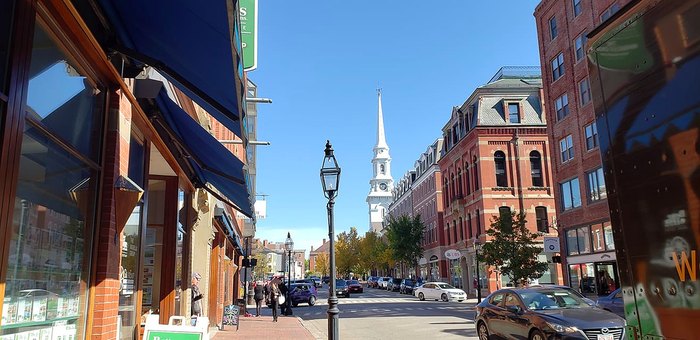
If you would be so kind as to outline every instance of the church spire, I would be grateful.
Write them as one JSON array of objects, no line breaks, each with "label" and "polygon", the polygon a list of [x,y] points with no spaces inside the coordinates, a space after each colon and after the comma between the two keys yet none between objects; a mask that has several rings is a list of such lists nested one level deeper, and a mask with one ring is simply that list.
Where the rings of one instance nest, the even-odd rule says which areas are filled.
[{"label": "church spire", "polygon": [[377,89],[378,97],[378,114],[377,137],[377,143],[374,148],[383,148],[388,149],[388,145],[387,145],[385,136],[383,118],[382,104],[381,95],[381,88]]}]

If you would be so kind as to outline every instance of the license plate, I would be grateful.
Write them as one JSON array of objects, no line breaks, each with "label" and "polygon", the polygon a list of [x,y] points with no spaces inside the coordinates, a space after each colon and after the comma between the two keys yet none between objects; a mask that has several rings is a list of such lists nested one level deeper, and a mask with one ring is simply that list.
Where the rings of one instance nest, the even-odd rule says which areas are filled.
[{"label": "license plate", "polygon": [[597,340],[615,340],[613,334],[600,334],[598,335],[597,336]]}]

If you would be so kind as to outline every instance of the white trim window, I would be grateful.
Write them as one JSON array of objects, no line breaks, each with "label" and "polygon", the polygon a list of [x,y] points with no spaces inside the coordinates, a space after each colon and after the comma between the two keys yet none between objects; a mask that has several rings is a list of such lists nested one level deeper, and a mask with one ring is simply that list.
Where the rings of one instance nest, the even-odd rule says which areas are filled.
[{"label": "white trim window", "polygon": [[566,163],[574,158],[574,152],[572,135],[568,135],[564,138],[563,138],[559,141],[560,145],[560,147],[561,159],[562,163]]},{"label": "white trim window", "polygon": [[564,62],[564,58],[563,53],[559,53],[551,62],[552,70],[553,81],[557,80],[563,76],[565,71]]},{"label": "white trim window", "polygon": [[558,97],[555,101],[555,108],[557,117],[557,121],[561,120],[567,116],[568,116],[569,112],[568,99],[568,95],[569,94],[565,93]]}]

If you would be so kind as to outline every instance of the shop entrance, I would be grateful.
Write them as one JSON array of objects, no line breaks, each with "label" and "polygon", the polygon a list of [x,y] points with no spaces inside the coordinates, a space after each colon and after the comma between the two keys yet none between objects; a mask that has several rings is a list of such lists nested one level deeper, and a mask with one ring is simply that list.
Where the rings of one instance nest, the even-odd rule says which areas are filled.
[{"label": "shop entrance", "polygon": [[619,279],[617,273],[617,264],[614,262],[595,262],[596,279],[598,291],[598,295],[608,295],[618,287],[619,287]]}]

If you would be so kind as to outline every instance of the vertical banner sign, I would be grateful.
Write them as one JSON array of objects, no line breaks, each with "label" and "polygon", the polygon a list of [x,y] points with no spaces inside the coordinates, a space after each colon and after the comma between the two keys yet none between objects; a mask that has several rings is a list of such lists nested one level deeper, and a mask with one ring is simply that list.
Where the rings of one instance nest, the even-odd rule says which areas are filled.
[{"label": "vertical banner sign", "polygon": [[257,68],[257,40],[258,26],[258,0],[239,0],[240,12],[239,14],[241,30],[243,53],[243,62],[245,71],[251,71]]}]

